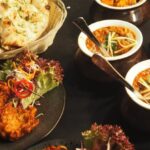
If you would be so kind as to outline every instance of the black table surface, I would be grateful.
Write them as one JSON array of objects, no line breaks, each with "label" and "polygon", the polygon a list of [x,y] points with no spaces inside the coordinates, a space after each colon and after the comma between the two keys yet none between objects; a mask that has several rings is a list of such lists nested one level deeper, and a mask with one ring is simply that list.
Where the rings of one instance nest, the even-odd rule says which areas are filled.
[{"label": "black table surface", "polygon": [[[44,57],[56,59],[60,61],[64,69],[64,84],[66,91],[66,106],[63,117],[54,130],[50,135],[43,140],[44,141],[52,139],[61,139],[65,138],[73,139],[77,139],[81,138],[81,131],[88,129],[92,123],[96,122],[99,124],[117,124],[121,126],[125,132],[130,138],[130,140],[134,143],[137,150],[150,150],[150,136],[147,134],[143,134],[131,128],[129,124],[125,122],[122,116],[120,111],[121,93],[123,89],[120,85],[116,84],[109,85],[108,87],[96,82],[90,80],[85,78],[81,73],[78,68],[74,59],[75,53],[78,47],[77,43],[77,39],[79,32],[72,23],[73,20],[80,16],[82,16],[87,19],[90,24],[89,17],[89,13],[90,7],[93,1],[91,0],[64,0],[65,5],[71,7],[66,11],[68,11],[68,15],[66,20],[63,26],[58,33],[54,41],[54,44],[44,53],[40,55]],[[143,33],[144,37],[144,50],[149,51],[150,35],[150,20],[143,24],[140,28]]]}]

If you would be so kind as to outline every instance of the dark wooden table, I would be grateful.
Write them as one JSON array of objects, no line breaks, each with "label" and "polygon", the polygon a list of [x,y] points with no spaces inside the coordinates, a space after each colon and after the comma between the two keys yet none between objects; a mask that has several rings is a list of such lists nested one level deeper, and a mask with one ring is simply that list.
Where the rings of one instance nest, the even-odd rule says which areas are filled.
[{"label": "dark wooden table", "polygon": [[[72,23],[72,20],[80,16],[84,17],[90,22],[90,9],[93,2],[92,0],[64,0],[65,5],[72,7],[68,11],[68,15],[66,20],[63,26],[57,35],[53,45],[42,55],[43,57],[50,58],[58,59],[61,63],[63,65],[65,77],[64,80],[64,84],[66,91],[66,106],[64,114],[61,120],[57,126],[51,134],[42,141],[45,141],[51,139],[59,139],[63,138],[76,139],[82,138],[80,132],[86,129],[88,129],[93,122],[97,122],[99,124],[116,124],[120,125],[129,137],[131,141],[135,144],[137,150],[150,150],[150,138],[149,134],[142,133],[133,129],[123,118],[120,109],[120,104],[122,99],[121,95],[124,89],[120,85],[116,83],[109,85],[99,83],[88,79],[83,76],[76,65],[75,58],[74,60],[75,53],[78,47],[77,44],[77,37],[79,32]],[[150,54],[150,20],[141,25],[140,28],[144,37],[144,46],[143,50]]]}]

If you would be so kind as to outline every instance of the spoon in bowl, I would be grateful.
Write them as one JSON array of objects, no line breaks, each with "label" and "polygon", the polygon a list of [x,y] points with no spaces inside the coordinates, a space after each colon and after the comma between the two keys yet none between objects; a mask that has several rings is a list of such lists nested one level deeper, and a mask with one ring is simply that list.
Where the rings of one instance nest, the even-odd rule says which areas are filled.
[{"label": "spoon in bowl", "polygon": [[[125,86],[131,91],[140,99],[146,101],[147,99],[141,95],[138,91],[134,89],[132,85],[126,81],[124,77],[112,66],[110,62],[105,59],[106,58],[101,55],[94,54],[91,59],[92,59],[92,62],[102,70],[106,73],[114,78]],[[88,26],[86,22],[83,17],[81,17],[77,18],[77,19],[73,21],[73,24],[88,36],[95,44],[95,45],[101,49],[103,49],[101,45],[102,45],[96,38],[91,31]]]}]

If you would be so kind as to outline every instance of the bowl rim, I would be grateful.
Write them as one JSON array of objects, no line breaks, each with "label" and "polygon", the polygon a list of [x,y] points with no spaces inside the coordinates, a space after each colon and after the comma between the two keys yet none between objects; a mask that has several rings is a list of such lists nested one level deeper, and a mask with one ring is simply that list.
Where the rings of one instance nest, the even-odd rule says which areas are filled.
[{"label": "bowl rim", "polygon": [[[110,26],[117,26],[126,27],[132,30],[136,35],[137,39],[137,43],[131,50],[124,54],[118,56],[112,57],[104,57],[109,61],[113,61],[123,59],[128,57],[134,54],[139,50],[142,45],[143,41],[143,36],[140,30],[134,25],[133,24],[126,21],[114,19],[107,19],[109,20],[104,20],[95,22],[89,25],[89,29],[90,27],[91,31],[94,31],[100,28]],[[94,53],[87,48],[85,42],[87,38],[87,36],[82,32],[81,32],[78,37],[78,45],[82,52],[87,55],[87,56],[92,57]],[[101,56],[103,56],[99,53],[96,53]]]},{"label": "bowl rim", "polygon": [[96,2],[97,3],[102,6],[108,9],[119,10],[127,10],[136,8],[144,4],[147,0],[141,0],[137,3],[133,5],[130,6],[120,7],[111,6],[104,3],[100,0],[95,0]]},{"label": "bowl rim", "polygon": [[[139,73],[145,70],[146,69],[150,68],[150,59],[149,59],[142,61],[136,64],[129,69],[125,77],[126,80],[132,85],[135,78],[138,74]],[[141,100],[132,92],[126,87],[125,86],[125,90],[128,95],[131,99],[132,100],[137,104],[142,107],[146,109],[150,110],[150,104],[147,104]]]}]

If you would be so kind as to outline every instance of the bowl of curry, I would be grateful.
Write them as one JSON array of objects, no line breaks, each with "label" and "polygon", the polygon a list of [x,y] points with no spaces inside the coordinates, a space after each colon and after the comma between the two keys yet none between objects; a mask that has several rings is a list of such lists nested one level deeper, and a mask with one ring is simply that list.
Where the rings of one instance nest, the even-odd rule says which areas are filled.
[{"label": "bowl of curry", "polygon": [[146,60],[141,62],[140,62],[133,66],[128,72],[126,76],[126,80],[139,92],[142,96],[146,98],[146,100],[142,100],[136,97],[131,91],[126,88],[126,91],[129,96],[134,102],[140,106],[149,110],[150,110],[150,60]]},{"label": "bowl of curry", "polygon": [[149,118],[150,114],[150,101],[149,97],[150,93],[149,91],[150,81],[150,59],[146,59],[148,60],[141,61],[130,68],[125,77],[125,78],[141,95],[147,99],[140,99],[132,92],[129,89],[125,88],[126,93],[125,94],[122,98],[121,105],[121,111],[124,118],[129,124],[131,126],[135,129],[138,130],[142,131],[142,133],[145,133],[150,132],[150,122]]},{"label": "bowl of curry", "polygon": [[102,20],[104,21],[99,21],[94,23],[90,25],[89,26],[90,29],[101,44],[101,48],[98,48],[85,34],[81,32],[78,38],[78,43],[79,47],[83,53],[85,53],[87,56],[92,57],[92,55],[96,53],[97,54],[105,57],[108,61],[112,61],[119,60],[126,58],[134,54],[139,50],[141,46],[143,41],[143,37],[141,31],[134,25],[128,22],[120,20]]},{"label": "bowl of curry", "polygon": [[84,33],[81,32],[78,38],[78,44],[79,48],[76,54],[76,61],[81,71],[87,78],[95,80],[99,82],[110,82],[115,81],[105,73],[99,69],[91,62],[91,58],[95,53],[106,58],[122,75],[126,75],[127,71],[135,64],[142,60],[143,58],[143,53],[141,48],[143,41],[143,37],[141,31],[134,25],[125,21],[119,20],[102,20],[104,21],[99,21],[89,25],[90,30],[93,32],[96,37],[101,43],[103,47],[103,51],[102,51],[95,46]]}]

